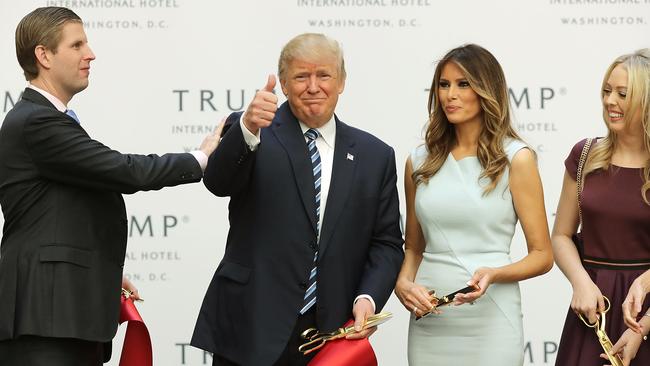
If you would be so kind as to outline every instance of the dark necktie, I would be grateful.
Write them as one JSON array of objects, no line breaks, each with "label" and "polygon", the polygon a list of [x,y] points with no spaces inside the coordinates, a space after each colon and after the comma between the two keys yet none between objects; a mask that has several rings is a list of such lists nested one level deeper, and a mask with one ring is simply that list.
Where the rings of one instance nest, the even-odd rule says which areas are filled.
[{"label": "dark necktie", "polygon": [[[320,210],[321,188],[321,159],[316,144],[316,140],[320,134],[316,129],[309,129],[304,133],[308,140],[307,143],[313,169],[313,173],[315,193],[316,224],[317,230],[320,228]],[[317,274],[317,264],[318,250],[316,250],[313,259],[313,264],[308,283],[308,287],[304,296],[303,306],[300,311],[300,314],[303,314],[311,308],[316,302]]]}]

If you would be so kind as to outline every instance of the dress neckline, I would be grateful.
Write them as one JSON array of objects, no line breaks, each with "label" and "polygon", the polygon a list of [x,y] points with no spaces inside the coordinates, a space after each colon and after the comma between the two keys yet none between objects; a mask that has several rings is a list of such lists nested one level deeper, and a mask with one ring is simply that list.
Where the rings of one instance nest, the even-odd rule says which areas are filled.
[{"label": "dress neckline", "polygon": [[449,152],[449,157],[455,161],[455,162],[459,162],[464,160],[472,158],[476,159],[477,157],[477,155],[471,155],[465,156],[457,160],[451,152]]},{"label": "dress neckline", "polygon": [[609,164],[613,167],[622,169],[635,170],[639,170],[645,168],[643,167],[629,167],[621,166],[614,164]]}]

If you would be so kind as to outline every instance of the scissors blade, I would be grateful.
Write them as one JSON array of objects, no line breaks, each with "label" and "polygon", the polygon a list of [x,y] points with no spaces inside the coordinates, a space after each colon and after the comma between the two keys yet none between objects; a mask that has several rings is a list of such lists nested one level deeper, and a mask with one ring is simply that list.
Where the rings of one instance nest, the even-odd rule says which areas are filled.
[{"label": "scissors blade", "polygon": [[[392,318],[393,314],[390,312],[382,312],[371,316],[366,319],[366,322],[362,329],[363,330],[380,325]],[[345,328],[343,332],[345,335],[355,333],[354,325]]]},{"label": "scissors blade", "polygon": [[613,348],[613,344],[604,330],[596,328],[596,333],[599,342],[606,355],[611,363],[612,366],[623,366],[622,359],[616,354],[612,354],[611,349]]},{"label": "scissors blade", "polygon": [[369,317],[366,322],[365,328],[374,327],[384,323],[390,319],[392,318],[393,314],[390,312],[382,312],[380,313],[379,313]]}]

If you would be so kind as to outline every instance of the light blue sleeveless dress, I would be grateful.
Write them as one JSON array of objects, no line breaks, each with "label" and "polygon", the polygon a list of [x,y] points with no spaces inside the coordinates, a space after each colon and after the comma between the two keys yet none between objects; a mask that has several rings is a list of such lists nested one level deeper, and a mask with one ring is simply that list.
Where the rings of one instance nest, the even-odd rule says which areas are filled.
[{"label": "light blue sleeveless dress", "polygon": [[[490,180],[479,178],[482,168],[476,157],[467,157],[456,161],[451,153],[441,168],[426,184],[418,185],[415,198],[415,212],[423,232],[426,245],[415,282],[435,291],[439,297],[464,287],[477,268],[503,266],[511,263],[510,252],[511,242],[518,219],[514,209],[511,193],[508,186],[509,170],[505,171],[496,188],[487,195],[483,196],[483,188]],[[452,306],[443,307],[440,315],[432,314],[417,321],[412,314],[410,320],[408,346],[408,358],[410,366],[454,365],[509,366],[522,365],[524,351],[520,291],[518,283],[491,284],[485,294],[472,305]],[[426,147],[420,146],[410,154],[414,170],[422,165],[427,155]],[[509,160],[526,144],[518,140],[507,140],[504,147]]]}]

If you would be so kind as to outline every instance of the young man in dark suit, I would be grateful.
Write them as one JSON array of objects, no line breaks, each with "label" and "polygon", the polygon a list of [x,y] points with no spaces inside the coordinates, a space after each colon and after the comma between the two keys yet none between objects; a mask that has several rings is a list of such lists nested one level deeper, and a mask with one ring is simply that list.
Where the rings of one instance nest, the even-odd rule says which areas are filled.
[{"label": "young man in dark suit", "polygon": [[4,366],[52,366],[101,365],[110,355],[110,342],[116,332],[119,314],[120,290],[127,238],[127,222],[123,194],[200,181],[206,159],[217,146],[219,131],[204,140],[199,151],[191,153],[156,155],[121,154],[90,138],[75,115],[67,106],[72,97],[87,87],[91,61],[96,58],[88,44],[81,19],[69,9],[56,7],[38,8],[23,18],[16,29],[16,51],[19,62],[29,83],[21,99],[7,115],[0,129],[0,202],[5,220],[0,253],[0,364]]},{"label": "young man in dark suit", "polygon": [[[390,296],[403,258],[394,150],[374,136],[343,123],[334,113],[338,98],[344,89],[346,77],[342,53],[337,42],[320,34],[303,34],[290,41],[281,52],[278,77],[288,101],[277,108],[277,97],[272,93],[276,79],[271,75],[266,86],[257,94],[243,115],[234,114],[229,117],[231,126],[209,160],[204,179],[205,186],[217,196],[230,196],[230,228],[225,252],[205,296],[192,339],[192,345],[213,352],[213,365],[304,365],[311,359],[299,353],[300,335],[306,328],[315,327],[323,331],[335,330],[352,317],[360,331],[365,319],[381,309]],[[350,337],[367,337],[374,329],[366,329]]]}]

